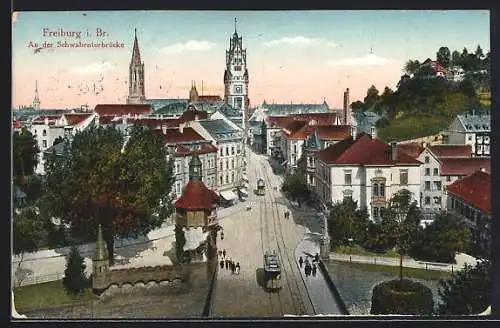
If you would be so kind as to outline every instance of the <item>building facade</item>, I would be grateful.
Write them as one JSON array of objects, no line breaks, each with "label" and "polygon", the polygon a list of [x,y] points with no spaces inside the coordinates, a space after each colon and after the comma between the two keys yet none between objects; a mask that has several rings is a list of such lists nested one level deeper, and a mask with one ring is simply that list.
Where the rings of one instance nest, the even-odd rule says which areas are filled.
[{"label": "building facade", "polygon": [[488,114],[474,114],[465,113],[457,116],[452,122],[447,130],[443,132],[443,144],[464,144],[472,146],[472,151],[475,156],[490,156],[491,134],[491,116]]},{"label": "building facade", "polygon": [[339,202],[348,196],[357,202],[359,208],[367,208],[371,220],[376,219],[387,206],[391,197],[400,190],[405,189],[409,190],[417,203],[419,203],[420,177],[419,170],[420,162],[403,152],[397,150],[396,143],[389,145],[378,139],[374,139],[368,134],[363,133],[347,138],[316,153],[315,190],[320,200],[325,204]]}]

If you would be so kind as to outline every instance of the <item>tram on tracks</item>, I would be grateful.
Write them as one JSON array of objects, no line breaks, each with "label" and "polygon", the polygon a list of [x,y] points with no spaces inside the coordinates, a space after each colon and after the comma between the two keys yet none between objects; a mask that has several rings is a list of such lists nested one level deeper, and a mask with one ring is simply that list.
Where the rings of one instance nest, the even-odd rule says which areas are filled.
[{"label": "tram on tracks", "polygon": [[281,289],[281,272],[278,255],[274,249],[273,252],[267,251],[264,254],[264,278],[266,290],[267,289],[271,291],[276,291]]},{"label": "tram on tracks", "polygon": [[265,195],[265,183],[263,178],[259,178],[257,181],[257,195]]}]

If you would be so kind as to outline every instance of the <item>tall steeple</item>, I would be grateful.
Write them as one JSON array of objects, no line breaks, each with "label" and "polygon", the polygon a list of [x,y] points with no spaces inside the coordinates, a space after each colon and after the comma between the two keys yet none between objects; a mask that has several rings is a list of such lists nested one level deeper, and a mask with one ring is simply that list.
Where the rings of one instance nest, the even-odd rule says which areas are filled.
[{"label": "tall steeple", "polygon": [[192,102],[197,102],[198,100],[198,93],[195,82],[193,81],[192,80],[192,85],[191,89],[189,93],[189,101]]},{"label": "tall steeple", "polygon": [[129,68],[129,93],[127,99],[127,103],[137,104],[144,103],[146,99],[145,96],[144,69],[144,64],[145,63],[141,62],[140,53],[137,36],[137,29],[134,29],[134,42],[133,47],[132,56]]},{"label": "tall steeple", "polygon": [[38,92],[37,83],[37,79],[35,82],[35,96],[32,104],[34,109],[39,110],[40,108],[40,102]]},{"label": "tall steeple", "polygon": [[100,224],[99,223],[98,228],[96,246],[96,250],[94,256],[94,260],[107,260],[108,258],[106,249],[106,245],[104,241],[102,229],[102,225]]}]

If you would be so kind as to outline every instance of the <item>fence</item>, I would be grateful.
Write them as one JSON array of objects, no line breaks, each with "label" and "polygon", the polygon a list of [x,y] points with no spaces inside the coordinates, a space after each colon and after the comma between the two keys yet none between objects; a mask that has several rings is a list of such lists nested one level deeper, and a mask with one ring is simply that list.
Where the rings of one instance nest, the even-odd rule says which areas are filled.
[{"label": "fence", "polygon": [[[348,262],[375,264],[391,266],[399,266],[399,258],[382,257],[364,256],[344,254],[335,253],[331,253],[329,259],[334,260]],[[464,267],[465,263],[459,264],[455,264],[441,263],[418,261],[411,259],[404,258],[403,261],[403,267],[437,271],[444,271],[453,273],[460,270]]]},{"label": "fence", "polygon": [[14,274],[12,278],[12,283],[14,287],[18,287],[36,284],[60,280],[64,277],[64,273],[55,273],[51,274],[39,275],[32,273],[28,273],[23,277],[19,277],[19,275]]}]

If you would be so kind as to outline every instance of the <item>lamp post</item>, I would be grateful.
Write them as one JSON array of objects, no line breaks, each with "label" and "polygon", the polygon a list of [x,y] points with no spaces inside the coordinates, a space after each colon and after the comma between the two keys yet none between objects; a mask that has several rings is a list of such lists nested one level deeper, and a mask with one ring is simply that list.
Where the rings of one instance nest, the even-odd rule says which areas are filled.
[{"label": "lamp post", "polygon": [[349,259],[351,263],[352,261],[351,255],[352,249],[352,245],[353,239],[352,237],[348,239],[349,245]]}]

